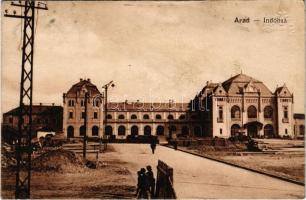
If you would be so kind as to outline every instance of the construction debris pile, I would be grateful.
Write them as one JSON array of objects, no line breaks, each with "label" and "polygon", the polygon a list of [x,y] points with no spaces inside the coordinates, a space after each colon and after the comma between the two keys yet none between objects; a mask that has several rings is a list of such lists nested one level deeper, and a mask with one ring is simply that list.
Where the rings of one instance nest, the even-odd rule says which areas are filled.
[{"label": "construction debris pile", "polygon": [[78,170],[82,169],[84,166],[81,158],[77,156],[74,152],[69,151],[60,149],[56,150],[47,152],[34,159],[32,162],[32,170],[42,172],[47,171],[66,172]]},{"label": "construction debris pile", "polygon": [[16,165],[15,153],[11,151],[9,146],[4,143],[3,145],[2,143],[1,154],[2,152],[1,161],[1,167],[4,168],[8,168],[13,166],[17,166]]}]

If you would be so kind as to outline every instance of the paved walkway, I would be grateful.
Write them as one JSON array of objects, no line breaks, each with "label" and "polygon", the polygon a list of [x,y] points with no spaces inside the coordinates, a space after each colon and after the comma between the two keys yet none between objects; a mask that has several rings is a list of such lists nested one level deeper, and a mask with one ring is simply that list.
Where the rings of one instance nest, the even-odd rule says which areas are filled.
[{"label": "paved walkway", "polygon": [[157,160],[160,159],[164,161],[169,165],[174,168],[174,186],[178,197],[181,198],[302,198],[304,195],[304,187],[299,185],[280,180],[274,178],[224,164],[175,150],[160,146],[157,146],[156,153],[152,154],[149,145],[143,144],[110,144],[116,148],[116,152],[111,152],[106,154],[102,154],[102,157],[117,159],[128,162],[129,169],[132,173],[136,183],[136,173],[142,166],[151,165],[155,170],[155,176],[156,174],[156,170]]}]

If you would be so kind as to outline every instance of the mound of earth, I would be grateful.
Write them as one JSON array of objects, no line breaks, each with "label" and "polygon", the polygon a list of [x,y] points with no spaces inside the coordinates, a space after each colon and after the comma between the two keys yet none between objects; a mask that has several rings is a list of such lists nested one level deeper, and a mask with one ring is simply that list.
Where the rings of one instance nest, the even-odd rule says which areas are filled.
[{"label": "mound of earth", "polygon": [[12,167],[10,166],[15,166],[16,164],[15,154],[6,150],[6,149],[2,147],[1,149],[2,149],[1,163],[1,167],[3,168]]},{"label": "mound of earth", "polygon": [[50,171],[63,172],[67,172],[71,170],[75,170],[78,168],[83,168],[82,159],[73,152],[70,151],[59,149],[58,150],[50,151],[43,154],[36,158],[32,161],[32,170],[37,171]]}]

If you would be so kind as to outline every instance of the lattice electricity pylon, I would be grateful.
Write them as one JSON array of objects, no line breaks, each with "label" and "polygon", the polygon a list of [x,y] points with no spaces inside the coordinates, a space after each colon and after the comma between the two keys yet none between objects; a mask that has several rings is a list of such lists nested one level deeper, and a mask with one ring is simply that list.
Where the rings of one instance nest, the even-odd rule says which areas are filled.
[{"label": "lattice electricity pylon", "polygon": [[48,9],[45,3],[38,2],[37,5],[34,0],[24,0],[26,1],[11,2],[11,5],[24,8],[24,14],[17,15],[14,9],[13,14],[9,14],[7,9],[5,12],[5,17],[20,18],[24,20],[23,29],[23,38],[21,74],[20,90],[19,113],[18,131],[19,131],[16,144],[16,158],[17,162],[16,171],[16,186],[15,195],[16,199],[30,198],[31,163],[32,145],[31,146],[32,128],[32,106],[33,84],[33,68],[34,46],[34,38],[35,30],[34,32],[35,20],[35,9],[41,9],[46,10]]}]

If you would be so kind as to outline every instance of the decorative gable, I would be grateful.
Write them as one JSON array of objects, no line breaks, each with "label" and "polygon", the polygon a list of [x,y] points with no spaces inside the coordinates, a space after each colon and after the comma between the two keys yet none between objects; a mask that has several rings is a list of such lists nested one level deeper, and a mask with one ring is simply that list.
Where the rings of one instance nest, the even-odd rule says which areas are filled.
[{"label": "decorative gable", "polygon": [[227,95],[227,93],[224,88],[223,88],[221,83],[219,83],[218,86],[215,87],[214,91],[214,95],[219,96],[223,96]]},{"label": "decorative gable", "polygon": [[254,85],[254,84],[252,80],[249,82],[249,83],[244,86],[243,92],[252,93],[257,93],[261,91]]},{"label": "decorative gable", "polygon": [[281,87],[279,88],[277,88],[276,92],[278,96],[286,97],[290,97],[293,95],[291,93],[285,84]]}]

